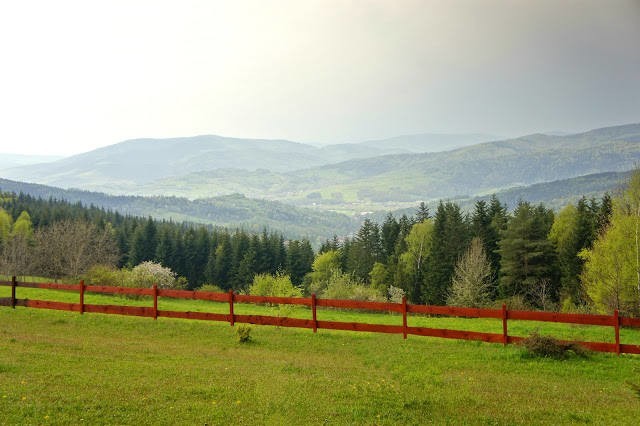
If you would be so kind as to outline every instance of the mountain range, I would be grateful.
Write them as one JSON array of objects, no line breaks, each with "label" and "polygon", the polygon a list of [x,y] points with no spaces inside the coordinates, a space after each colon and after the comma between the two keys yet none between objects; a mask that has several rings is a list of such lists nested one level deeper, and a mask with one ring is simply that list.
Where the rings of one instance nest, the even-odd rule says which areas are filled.
[{"label": "mountain range", "polygon": [[241,169],[246,171],[267,170],[281,173],[303,168],[321,166],[349,159],[366,158],[391,154],[434,151],[481,142],[488,136],[480,135],[453,135],[422,134],[356,143],[329,145],[320,147],[285,140],[243,139],[211,135],[163,139],[140,139],[130,140],[45,164],[36,164],[2,170],[2,177],[69,188],[70,187],[110,192],[131,193],[141,184],[149,184],[152,188],[157,180],[177,177],[189,174],[222,169]]},{"label": "mountain range", "polygon": [[640,123],[598,129],[576,134],[535,134],[504,140],[481,142],[483,135],[416,135],[356,143],[316,147],[291,141],[201,136],[186,138],[132,140],[49,163],[30,165],[1,170],[0,176],[13,180],[77,189],[54,197],[92,203],[88,190],[104,192],[96,204],[130,213],[232,226],[286,228],[298,237],[306,232],[316,235],[349,232],[365,213],[413,209],[420,201],[433,202],[439,199],[472,200],[496,193],[510,203],[518,198],[547,202],[557,207],[582,195],[597,196],[613,189],[640,160]]}]

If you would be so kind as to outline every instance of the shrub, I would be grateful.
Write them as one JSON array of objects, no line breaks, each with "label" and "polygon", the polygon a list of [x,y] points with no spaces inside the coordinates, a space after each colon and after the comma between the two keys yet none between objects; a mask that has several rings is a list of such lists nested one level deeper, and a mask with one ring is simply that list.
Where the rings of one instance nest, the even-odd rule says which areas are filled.
[{"label": "shrub", "polygon": [[351,275],[342,273],[334,270],[328,285],[322,295],[323,298],[336,299],[356,300],[361,301],[386,301],[378,289],[366,286],[353,278]]},{"label": "shrub", "polygon": [[299,297],[301,297],[302,293],[300,289],[294,286],[289,276],[279,273],[275,276],[268,274],[259,274],[255,275],[252,283],[249,289],[249,294],[257,296]]},{"label": "shrub", "polygon": [[[302,291],[292,283],[289,275],[279,273],[275,276],[268,274],[259,274],[254,276],[253,282],[249,289],[249,294],[256,296],[298,297],[302,297]],[[276,303],[273,307],[277,316],[287,316],[294,307],[291,305],[277,305]]]},{"label": "shrub", "polygon": [[117,287],[124,287],[128,280],[128,270],[121,270],[111,266],[95,265],[90,268],[84,276],[84,280],[89,284]]},{"label": "shrub", "polygon": [[571,297],[567,297],[561,304],[561,312],[566,313],[590,314],[594,313],[593,312],[590,306],[586,304],[582,304],[576,305],[573,301]]},{"label": "shrub", "polygon": [[84,276],[85,282],[97,285],[134,288],[150,288],[156,283],[160,289],[179,289],[186,288],[187,283],[185,277],[176,277],[175,273],[159,264],[152,262],[144,262],[130,270],[128,269],[119,269],[112,267],[99,265],[91,267]]},{"label": "shrub", "polygon": [[401,303],[403,298],[406,294],[404,290],[398,287],[397,287],[390,285],[388,289],[387,290],[388,297],[388,301],[394,303]]},{"label": "shrub", "polygon": [[251,331],[252,329],[250,325],[246,324],[241,324],[236,327],[236,336],[239,343],[247,343],[251,341]]},{"label": "shrub", "polygon": [[131,271],[130,279],[131,281],[131,287],[138,287],[149,288],[156,284],[162,289],[172,289],[176,287],[176,273],[169,268],[162,266],[161,264],[149,261],[145,261],[134,267]]},{"label": "shrub", "polygon": [[530,355],[549,358],[560,359],[564,359],[568,357],[572,354],[583,357],[585,357],[588,353],[587,349],[575,343],[567,342],[562,342],[550,336],[542,336],[537,333],[531,333],[531,336],[523,340],[522,344]]},{"label": "shrub", "polygon": [[497,309],[501,308],[503,303],[507,305],[507,309],[512,310],[531,310],[531,306],[527,304],[523,296],[519,295],[515,295],[506,299],[498,300],[493,303],[493,307]]},{"label": "shrub", "polygon": [[225,290],[224,290],[220,287],[214,284],[204,284],[195,291],[199,291],[212,292],[219,293],[225,293]]}]

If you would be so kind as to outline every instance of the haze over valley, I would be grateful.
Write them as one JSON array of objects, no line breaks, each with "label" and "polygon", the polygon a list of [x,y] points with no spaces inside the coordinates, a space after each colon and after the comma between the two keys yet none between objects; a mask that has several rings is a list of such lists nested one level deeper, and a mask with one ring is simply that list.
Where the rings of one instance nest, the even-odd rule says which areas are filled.
[{"label": "haze over valley", "polygon": [[558,208],[583,196],[598,197],[621,186],[627,174],[640,160],[640,124],[629,124],[564,135],[535,134],[497,141],[483,141],[483,135],[415,135],[368,142],[317,147],[306,144],[279,140],[251,140],[212,136],[132,140],[55,161],[10,168],[1,171],[0,189],[96,205],[128,214],[259,230],[266,227],[297,237],[306,236],[316,241],[336,235],[350,235],[366,216],[381,217],[388,212],[411,213],[422,201],[434,207],[439,199],[452,199],[470,207],[475,200],[495,193],[512,208],[519,199],[545,203]]}]

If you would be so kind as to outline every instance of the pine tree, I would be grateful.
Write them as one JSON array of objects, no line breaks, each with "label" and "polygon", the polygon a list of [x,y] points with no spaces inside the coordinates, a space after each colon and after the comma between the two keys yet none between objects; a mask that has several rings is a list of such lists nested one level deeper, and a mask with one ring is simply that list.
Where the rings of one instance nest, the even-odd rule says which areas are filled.
[{"label": "pine tree", "polygon": [[287,271],[294,285],[299,286],[302,284],[304,276],[308,273],[312,271],[312,266],[314,258],[313,250],[309,241],[307,240],[293,240],[289,242],[288,249],[288,267]]},{"label": "pine tree", "polygon": [[252,243],[242,256],[242,258],[238,265],[236,276],[233,278],[237,289],[245,291],[249,288],[256,274],[257,261],[256,248]]},{"label": "pine tree", "polygon": [[520,202],[516,208],[500,242],[501,266],[501,275],[499,285],[501,296],[508,297],[518,295],[522,296],[530,303],[537,306],[541,305],[540,301],[536,299],[536,295],[542,283],[550,283],[549,296],[553,302],[558,300],[558,273],[555,250],[552,242],[547,238],[553,221],[553,212],[540,205],[534,209],[528,202]]},{"label": "pine tree", "polygon": [[596,234],[599,235],[605,232],[610,223],[613,210],[613,204],[611,196],[607,193],[605,193],[601,200],[600,207],[597,214],[596,223]]},{"label": "pine tree", "polygon": [[422,222],[430,218],[430,211],[428,207],[425,202],[421,202],[416,212],[415,219],[416,222]]},{"label": "pine tree", "polygon": [[497,294],[497,290],[500,274],[500,266],[501,256],[499,250],[499,243],[503,233],[506,229],[509,219],[506,206],[502,205],[494,193],[491,198],[489,203],[488,212],[490,219],[490,225],[485,236],[484,243],[487,254],[492,266],[492,274],[494,285],[494,298]]},{"label": "pine tree", "polygon": [[473,213],[471,219],[471,235],[480,239],[480,240],[485,247],[490,237],[489,235],[491,230],[491,217],[487,208],[487,203],[483,200],[478,200],[475,204]]},{"label": "pine tree", "polygon": [[156,260],[164,266],[169,267],[173,264],[173,259],[175,252],[174,239],[171,234],[170,228],[163,226],[159,232],[158,239],[158,243],[156,247],[156,251],[155,256]]},{"label": "pine tree", "polygon": [[223,233],[215,253],[215,276],[214,283],[222,288],[226,290],[231,288],[231,272],[233,261],[233,251],[231,245],[230,238],[228,233]]},{"label": "pine tree", "polygon": [[134,233],[129,256],[129,262],[130,266],[134,266],[146,261],[151,261],[155,260],[156,249],[157,245],[157,229],[155,221],[150,216],[145,222],[137,227]]},{"label": "pine tree", "polygon": [[469,241],[469,233],[467,225],[464,220],[459,206],[450,202],[440,202],[435,215],[431,249],[427,261],[427,270],[424,277],[422,289],[422,298],[425,303],[441,305],[445,304],[451,283],[455,265],[458,259],[467,248]]},{"label": "pine tree", "polygon": [[398,237],[400,233],[400,225],[393,215],[390,212],[386,217],[381,229],[381,236],[382,256],[381,261],[384,263],[388,263],[389,259],[393,256]]},{"label": "pine tree", "polygon": [[365,219],[363,224],[353,240],[347,261],[347,272],[351,273],[359,280],[365,282],[369,282],[369,274],[375,262],[382,260],[382,248],[379,228],[377,224],[369,219]]}]

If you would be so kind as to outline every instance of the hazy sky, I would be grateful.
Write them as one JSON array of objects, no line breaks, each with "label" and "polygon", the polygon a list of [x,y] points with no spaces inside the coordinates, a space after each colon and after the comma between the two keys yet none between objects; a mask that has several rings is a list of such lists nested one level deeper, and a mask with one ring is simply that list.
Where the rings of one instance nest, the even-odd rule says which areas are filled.
[{"label": "hazy sky", "polygon": [[558,130],[572,131],[640,121],[640,0],[550,1],[447,0],[437,1],[335,1],[331,0],[249,1],[40,1],[20,0],[0,2],[0,152],[71,154],[133,138],[216,134],[241,137],[282,138],[305,142],[337,143],[423,132],[448,133],[470,132],[509,135]]}]

